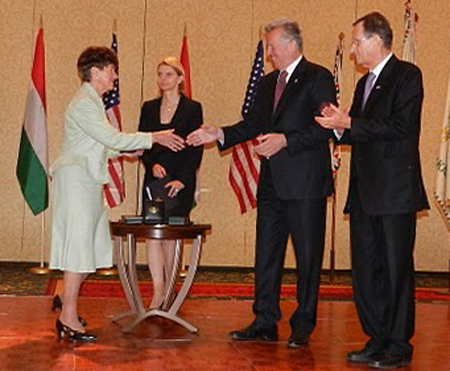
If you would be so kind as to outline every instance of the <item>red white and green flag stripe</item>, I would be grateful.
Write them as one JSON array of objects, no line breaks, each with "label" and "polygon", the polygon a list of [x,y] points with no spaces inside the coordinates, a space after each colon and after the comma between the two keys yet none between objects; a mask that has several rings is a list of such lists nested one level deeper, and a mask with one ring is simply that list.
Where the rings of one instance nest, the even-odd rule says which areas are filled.
[{"label": "red white and green flag stripe", "polygon": [[180,62],[183,67],[184,71],[185,92],[184,93],[188,98],[192,98],[192,91],[190,75],[190,71],[189,50],[188,45],[187,30],[185,25],[182,42],[182,47],[180,57]]},{"label": "red white and green flag stripe", "polygon": [[[185,24],[182,41],[182,46],[180,56],[180,62],[184,70],[184,93],[187,98],[192,98],[192,88],[191,81],[189,51],[188,45],[187,28]],[[200,182],[199,171],[197,170],[196,186],[194,194],[194,198],[192,208],[198,205],[200,201]]]},{"label": "red white and green flag stripe", "polygon": [[26,202],[35,216],[45,210],[48,206],[48,178],[47,171],[48,167],[47,156],[46,98],[45,89],[45,61],[43,27],[41,27],[38,32],[35,48],[31,79],[27,99],[16,172],[19,183]]}]

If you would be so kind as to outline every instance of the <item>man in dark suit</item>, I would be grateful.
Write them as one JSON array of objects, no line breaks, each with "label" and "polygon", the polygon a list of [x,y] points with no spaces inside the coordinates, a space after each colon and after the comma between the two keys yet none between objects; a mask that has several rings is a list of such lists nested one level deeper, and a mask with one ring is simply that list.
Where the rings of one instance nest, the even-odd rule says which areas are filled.
[{"label": "man in dark suit", "polygon": [[347,358],[351,362],[367,363],[370,367],[382,369],[401,367],[410,364],[413,350],[410,340],[414,332],[414,268],[413,251],[416,227],[416,212],[429,208],[422,180],[419,152],[419,142],[423,91],[421,71],[414,65],[397,59],[391,52],[393,34],[387,19],[379,13],[371,13],[355,21],[351,50],[358,64],[369,70],[358,82],[350,112],[346,113],[331,105],[322,111],[323,117],[317,117],[317,121],[325,128],[336,130],[341,142],[352,144],[350,184],[345,212],[350,214],[350,223],[353,275],[354,298],[363,329],[370,338],[363,350],[348,353]]},{"label": "man in dark suit", "polygon": [[303,42],[298,24],[288,20],[279,20],[265,27],[267,53],[276,69],[261,81],[254,107],[246,119],[232,126],[222,128],[204,127],[188,136],[188,145],[198,145],[218,140],[221,151],[257,136],[259,143],[255,149],[262,159],[257,198],[258,206],[255,269],[255,299],[253,310],[256,317],[252,324],[244,329],[230,333],[234,340],[258,340],[273,341],[278,339],[277,322],[281,317],[279,303],[283,268],[288,235],[292,237],[297,265],[297,296],[298,306],[290,321],[292,332],[287,347],[295,348],[307,345],[311,334],[316,324],[316,313],[324,244],[326,212],[326,199],[333,191],[328,140],[332,135],[332,131],[323,129],[315,123],[314,117],[320,113],[321,104],[336,101],[332,76],[328,70],[306,60],[302,53]]}]

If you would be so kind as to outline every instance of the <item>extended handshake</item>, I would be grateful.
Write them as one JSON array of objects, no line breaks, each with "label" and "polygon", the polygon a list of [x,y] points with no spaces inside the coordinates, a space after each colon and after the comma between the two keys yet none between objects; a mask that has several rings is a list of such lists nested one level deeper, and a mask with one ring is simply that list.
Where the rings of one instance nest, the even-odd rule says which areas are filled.
[{"label": "extended handshake", "polygon": [[[64,291],[61,314],[56,323],[58,336],[86,342],[96,341],[96,336],[85,331],[85,323],[77,314],[77,303],[80,287],[87,275],[112,264],[112,247],[107,212],[102,198],[103,185],[109,182],[105,160],[129,151],[128,156],[139,156],[145,167],[144,187],[158,197],[167,197],[172,209],[165,210],[169,216],[188,217],[193,205],[197,172],[201,162],[204,144],[216,142],[220,152],[256,137],[257,143],[253,148],[262,160],[258,184],[256,233],[254,319],[247,327],[230,332],[231,339],[238,341],[278,341],[278,322],[281,318],[280,293],[287,242],[290,236],[293,244],[297,267],[297,307],[289,319],[291,333],[287,342],[287,348],[307,347],[317,323],[318,294],[325,242],[327,197],[334,193],[329,141],[352,146],[350,184],[344,212],[349,214],[354,298],[362,328],[369,338],[363,349],[349,352],[345,358],[350,362],[366,364],[374,369],[389,369],[410,365],[414,348],[410,341],[414,334],[414,249],[416,230],[416,213],[429,207],[421,175],[419,143],[423,97],[422,74],[418,67],[398,59],[392,52],[393,33],[387,18],[375,11],[353,22],[351,50],[357,63],[369,71],[358,81],[350,110],[338,108],[333,77],[327,69],[306,59],[303,53],[303,37],[297,22],[283,19],[272,22],[264,27],[267,55],[275,69],[260,80],[253,105],[242,120],[230,126],[216,127],[203,125],[202,105],[184,95],[184,71],[178,60],[168,57],[158,65],[157,81],[160,94],[158,98],[145,102],[142,108],[138,133],[121,133],[108,124],[100,97],[113,89],[118,65],[117,56],[108,48],[90,47],[79,56],[78,67],[83,84],[67,108],[63,149],[51,171],[54,181],[51,269],[64,270]],[[150,308],[159,310],[163,305],[170,266],[174,262],[175,240],[146,240],[148,262],[154,290]]]}]

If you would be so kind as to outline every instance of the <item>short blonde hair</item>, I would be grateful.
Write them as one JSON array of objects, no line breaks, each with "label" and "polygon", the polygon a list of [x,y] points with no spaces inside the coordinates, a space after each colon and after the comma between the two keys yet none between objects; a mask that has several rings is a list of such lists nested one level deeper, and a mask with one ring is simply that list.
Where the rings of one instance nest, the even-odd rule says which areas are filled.
[{"label": "short blonde hair", "polygon": [[[161,60],[157,66],[157,70],[158,70],[160,66],[165,65],[170,67],[178,74],[176,75],[180,76],[184,78],[178,86],[178,90],[180,94],[185,92],[185,72],[183,67],[181,63],[177,58],[173,57],[167,57],[162,60]],[[159,94],[162,94],[161,90]]]}]

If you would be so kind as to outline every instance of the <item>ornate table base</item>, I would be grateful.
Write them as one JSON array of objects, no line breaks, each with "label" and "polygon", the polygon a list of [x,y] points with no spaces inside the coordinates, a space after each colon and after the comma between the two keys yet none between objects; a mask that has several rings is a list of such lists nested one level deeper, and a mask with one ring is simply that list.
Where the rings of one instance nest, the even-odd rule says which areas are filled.
[{"label": "ornate table base", "polygon": [[[135,326],[147,318],[157,316],[169,319],[179,324],[195,334],[199,329],[178,316],[178,312],[186,297],[192,285],[200,259],[202,239],[205,234],[211,227],[207,225],[177,226],[162,226],[142,225],[134,226],[121,223],[111,223],[111,230],[114,237],[118,271],[125,294],[130,307],[129,311],[119,314],[112,319],[114,322],[129,316],[134,317],[131,322],[121,330],[126,333],[131,332]],[[159,239],[177,239],[173,268],[163,304],[161,309],[148,309],[144,307],[140,291],[136,267],[136,237],[143,237]],[[190,258],[189,269],[179,292],[175,294],[175,286],[179,272],[182,240],[194,238]],[[126,249],[123,240],[126,235]]]}]

